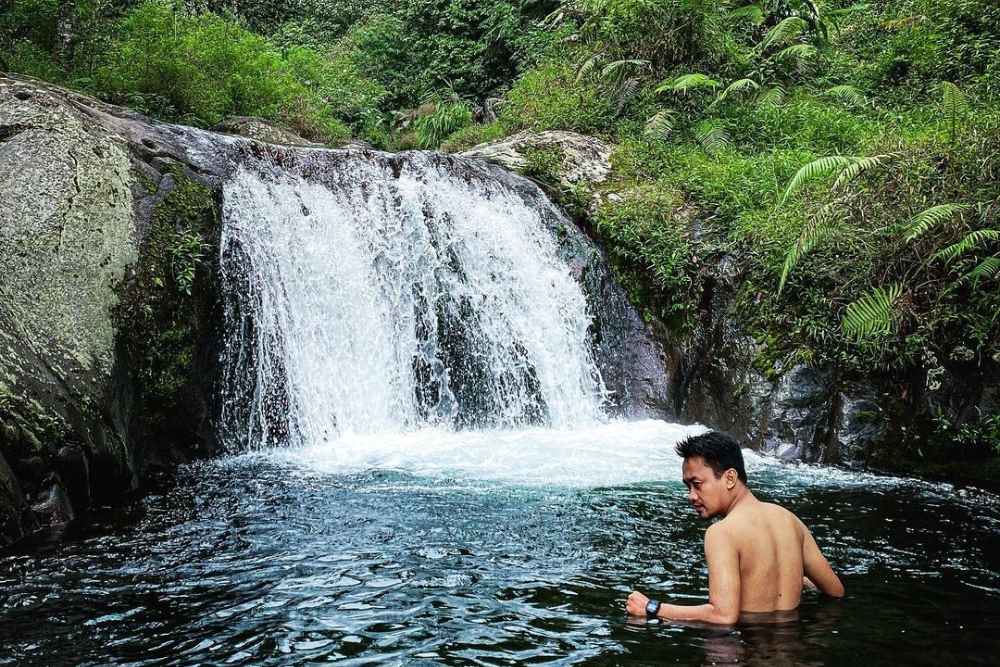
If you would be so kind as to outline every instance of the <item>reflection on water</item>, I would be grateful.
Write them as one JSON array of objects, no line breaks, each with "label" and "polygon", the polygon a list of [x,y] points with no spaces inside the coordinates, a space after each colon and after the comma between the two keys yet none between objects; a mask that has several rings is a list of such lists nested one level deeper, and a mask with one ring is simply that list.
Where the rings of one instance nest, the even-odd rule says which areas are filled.
[{"label": "reflection on water", "polygon": [[401,470],[332,470],[282,458],[252,457],[185,467],[174,489],[147,498],[122,520],[110,517],[93,532],[42,553],[14,554],[0,560],[0,664],[166,665],[213,664],[286,665],[338,660],[346,664],[702,664],[793,665],[936,663],[991,664],[1000,648],[1000,507],[995,496],[903,480],[839,477],[842,473],[751,460],[751,482],[760,497],[780,501],[806,520],[846,582],[847,599],[835,602],[807,592],[796,621],[769,624],[753,618],[733,629],[628,622],[623,611],[627,593],[636,588],[680,604],[704,601],[706,589],[701,523],[685,503],[683,488],[676,479],[586,486],[569,461],[568,483],[514,482],[509,476],[422,470],[411,456]]}]

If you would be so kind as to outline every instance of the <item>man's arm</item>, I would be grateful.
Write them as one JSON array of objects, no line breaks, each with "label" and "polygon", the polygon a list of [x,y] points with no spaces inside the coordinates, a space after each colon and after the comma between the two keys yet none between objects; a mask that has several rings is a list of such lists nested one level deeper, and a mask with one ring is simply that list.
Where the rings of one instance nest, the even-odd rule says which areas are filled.
[{"label": "man's arm", "polygon": [[800,521],[803,532],[803,567],[805,578],[810,582],[821,592],[830,596],[839,598],[844,596],[845,592],[844,586],[820,550],[815,540],[806,526]]},{"label": "man's arm", "polygon": [[[703,622],[730,625],[737,622],[740,609],[740,585],[739,554],[723,528],[716,524],[709,528],[705,537],[705,553],[709,571],[709,600],[707,604],[690,606],[661,603],[657,616],[661,618],[674,620]],[[645,615],[645,605],[648,598],[640,593],[634,592],[628,598],[627,612],[639,616]]]}]

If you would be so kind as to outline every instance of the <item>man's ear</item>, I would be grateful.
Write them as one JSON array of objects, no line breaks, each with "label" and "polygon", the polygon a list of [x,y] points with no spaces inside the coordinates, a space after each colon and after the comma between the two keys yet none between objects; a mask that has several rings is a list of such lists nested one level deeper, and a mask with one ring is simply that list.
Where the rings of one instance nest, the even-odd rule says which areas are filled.
[{"label": "man's ear", "polygon": [[727,490],[731,490],[735,488],[736,482],[738,478],[738,474],[734,468],[729,468],[724,472],[725,483]]}]

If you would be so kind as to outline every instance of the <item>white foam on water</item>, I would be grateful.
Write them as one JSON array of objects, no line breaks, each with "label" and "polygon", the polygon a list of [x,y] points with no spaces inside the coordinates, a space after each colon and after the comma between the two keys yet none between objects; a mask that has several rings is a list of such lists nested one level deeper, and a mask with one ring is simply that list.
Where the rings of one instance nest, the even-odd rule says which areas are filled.
[{"label": "white foam on water", "polygon": [[703,426],[685,426],[654,420],[632,421],[613,421],[572,429],[557,429],[542,427],[511,430],[452,431],[440,428],[427,428],[407,433],[394,432],[346,436],[333,443],[295,448],[272,449],[261,455],[268,460],[323,474],[348,474],[374,470],[397,471],[423,477],[488,481],[530,486],[595,487],[654,481],[680,481],[681,462],[674,451],[674,444],[683,438],[705,432]]}]

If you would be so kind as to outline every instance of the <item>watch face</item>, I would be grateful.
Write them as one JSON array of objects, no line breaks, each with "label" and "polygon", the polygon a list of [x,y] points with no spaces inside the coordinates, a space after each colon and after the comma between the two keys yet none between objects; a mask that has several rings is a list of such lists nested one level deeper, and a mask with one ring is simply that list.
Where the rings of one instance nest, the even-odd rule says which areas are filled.
[{"label": "watch face", "polygon": [[651,599],[647,602],[646,611],[647,615],[652,616],[656,616],[660,605],[658,601]]}]

